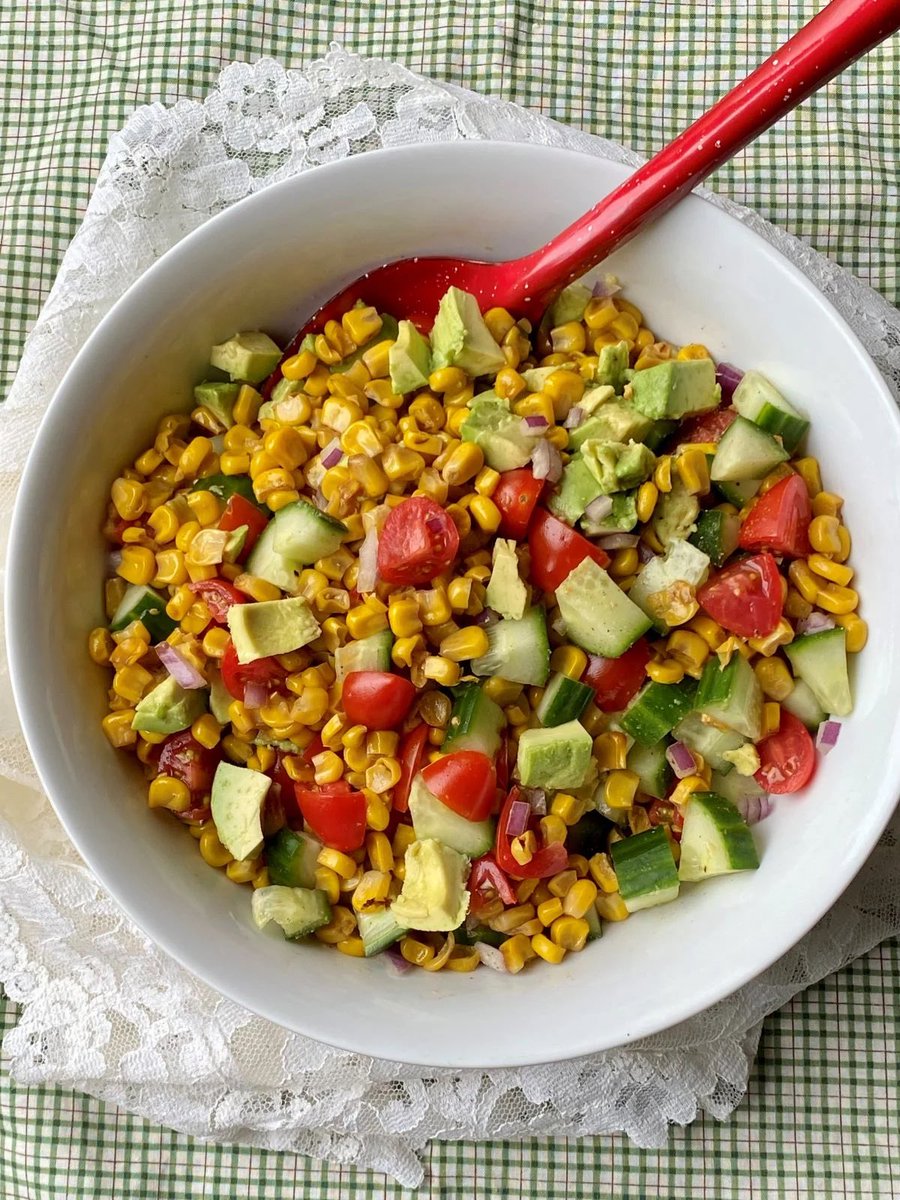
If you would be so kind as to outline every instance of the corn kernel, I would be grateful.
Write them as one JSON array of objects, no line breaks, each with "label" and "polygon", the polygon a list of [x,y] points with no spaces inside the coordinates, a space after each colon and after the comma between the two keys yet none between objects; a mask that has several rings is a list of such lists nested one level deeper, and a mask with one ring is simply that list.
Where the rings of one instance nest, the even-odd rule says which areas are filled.
[{"label": "corn kernel", "polygon": [[823,554],[831,554],[840,552],[841,547],[839,534],[840,522],[836,516],[815,516],[809,525],[809,540],[813,550]]},{"label": "corn kernel", "polygon": [[827,612],[837,615],[852,613],[858,605],[859,599],[858,593],[853,589],[833,583],[825,583],[817,589],[815,603]]},{"label": "corn kernel", "polygon": [[843,498],[835,494],[821,491],[812,498],[812,512],[814,517],[827,516],[839,518],[843,505]]},{"label": "corn kernel", "polygon": [[530,941],[534,951],[540,958],[549,963],[556,965],[562,962],[566,954],[566,950],[542,934],[535,934]]},{"label": "corn kernel", "polygon": [[789,577],[795,588],[805,600],[811,604],[816,603],[820,584],[820,580],[811,572],[807,564],[799,559],[792,562],[788,570]]},{"label": "corn kernel", "polygon": [[192,736],[205,748],[212,749],[218,744],[221,736],[221,728],[218,722],[211,713],[206,713],[193,722],[191,729]]},{"label": "corn kernel", "polygon": [[653,482],[659,493],[667,493],[672,491],[672,459],[670,455],[666,455],[659,458],[654,471]]},{"label": "corn kernel", "polygon": [[846,633],[845,643],[848,653],[857,653],[863,649],[867,641],[868,635],[868,627],[866,622],[853,612],[846,614],[838,614],[835,619],[837,624],[845,629]]},{"label": "corn kernel", "polygon": [[762,736],[767,737],[779,731],[781,720],[781,712],[780,703],[773,701],[768,701],[763,704]]},{"label": "corn kernel", "polygon": [[663,684],[673,684],[678,683],[684,678],[685,670],[683,663],[671,658],[648,662],[645,669],[649,678],[655,682]]},{"label": "corn kernel", "polygon": [[692,495],[705,495],[709,493],[711,487],[707,457],[700,447],[694,446],[689,446],[678,455],[675,465],[678,474],[687,492]]},{"label": "corn kernel", "polygon": [[587,802],[568,793],[558,792],[554,797],[550,807],[550,813],[561,818],[567,826],[575,825],[585,813],[587,806]]},{"label": "corn kernel", "polygon": [[207,864],[215,868],[224,868],[234,860],[233,855],[224,847],[219,838],[215,826],[210,822],[208,827],[204,828],[198,841],[198,846],[201,856]]},{"label": "corn kernel", "polygon": [[601,918],[610,921],[621,921],[627,919],[630,914],[621,895],[616,893],[599,895],[596,902],[596,909]]},{"label": "corn kernel", "polygon": [[639,777],[634,771],[617,769],[609,772],[603,784],[605,802],[608,807],[614,809],[629,809],[633,804],[640,781]]},{"label": "corn kernel", "polygon": [[149,585],[156,573],[156,557],[151,549],[141,546],[125,546],[122,551],[121,561],[116,572],[124,580],[129,583],[139,585]]},{"label": "corn kernel", "polygon": [[792,464],[795,470],[805,481],[810,499],[822,492],[822,485],[820,469],[818,461],[812,457],[797,458]]},{"label": "corn kernel", "polygon": [[707,790],[707,783],[703,778],[697,775],[690,775],[678,781],[669,798],[670,803],[680,806],[685,805],[694,792]]},{"label": "corn kernel", "polygon": [[490,497],[483,495],[477,495],[470,501],[469,510],[481,529],[489,533],[494,533],[499,527],[502,517],[499,509]]},{"label": "corn kernel", "polygon": [[454,662],[462,662],[483,656],[488,652],[490,645],[488,636],[484,629],[478,626],[470,626],[444,637],[440,644],[440,655]]},{"label": "corn kernel", "polygon": [[842,586],[849,584],[854,575],[853,569],[841,563],[828,558],[819,553],[812,553],[807,560],[808,566],[813,572],[829,581]]},{"label": "corn kernel", "polygon": [[608,731],[598,735],[594,740],[594,755],[599,771],[617,771],[624,770],[626,766],[627,748],[627,738],[625,734],[619,731]]},{"label": "corn kernel", "polygon": [[618,880],[610,859],[606,853],[598,852],[592,856],[589,862],[590,874],[600,890],[604,893],[610,894],[618,891]]}]

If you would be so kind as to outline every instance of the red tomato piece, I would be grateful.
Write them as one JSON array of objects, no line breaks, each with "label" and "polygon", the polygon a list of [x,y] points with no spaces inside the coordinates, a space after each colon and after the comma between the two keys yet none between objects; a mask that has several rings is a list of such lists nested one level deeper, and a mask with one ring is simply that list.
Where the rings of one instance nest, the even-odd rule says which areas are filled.
[{"label": "red tomato piece", "polygon": [[452,565],[459,549],[459,534],[452,519],[443,508],[427,497],[411,497],[391,510],[383,526],[379,541],[377,561],[378,574],[386,582],[397,585],[417,585],[427,583]]},{"label": "red tomato piece", "polygon": [[247,599],[245,595],[227,581],[218,578],[188,583],[189,589],[203,600],[209,610],[213,620],[217,625],[227,625],[227,614],[232,605],[246,603]]},{"label": "red tomato piece", "polygon": [[678,444],[703,443],[718,443],[724,433],[737,417],[737,410],[730,408],[721,408],[683,420],[673,436],[673,440]]},{"label": "red tomato piece", "polygon": [[244,545],[238,560],[243,562],[252,549],[261,533],[268,523],[268,518],[260,509],[238,493],[233,493],[229,499],[218,524],[218,528],[229,532],[246,525],[248,527]]},{"label": "red tomato piece", "polygon": [[318,838],[328,846],[346,853],[361,848],[366,834],[366,800],[362,792],[352,789],[346,784],[339,782],[321,786],[294,783],[296,799],[304,818]]},{"label": "red tomato piece", "polygon": [[807,729],[799,719],[789,712],[782,710],[779,730],[756,744],[761,764],[755,775],[757,782],[771,794],[785,794],[795,792],[807,784],[814,771],[816,759],[815,745]]},{"label": "red tomato piece", "polygon": [[361,724],[370,730],[383,730],[394,729],[402,723],[408,714],[416,695],[416,688],[408,679],[390,672],[372,671],[350,672],[344,679],[342,691],[342,705],[347,716],[355,724]]},{"label": "red tomato piece", "polygon": [[524,539],[537,503],[543,490],[543,481],[536,479],[529,469],[523,468],[501,473],[499,481],[491,497],[501,513],[501,523],[498,531],[503,535],[518,540]]},{"label": "red tomato piece", "polygon": [[239,664],[233,642],[229,642],[221,663],[221,676],[226,688],[234,698],[243,701],[245,686],[250,683],[257,683],[275,689],[281,685],[288,673],[275,657],[264,657],[245,664]]},{"label": "red tomato piece", "polygon": [[529,878],[545,878],[556,874],[565,868],[568,862],[568,854],[563,843],[552,843],[539,849],[526,865],[519,864],[513,856],[511,849],[511,840],[506,833],[506,826],[511,806],[519,797],[519,787],[512,787],[504,803],[498,820],[494,854],[498,866],[511,877],[518,880]]},{"label": "red tomato piece", "polygon": [[493,809],[496,795],[496,773],[492,762],[487,756],[476,751],[458,751],[445,755],[423,769],[422,778],[431,792],[456,813],[471,821],[481,821],[487,818]]},{"label": "red tomato piece", "polygon": [[544,509],[537,509],[533,515],[529,535],[529,544],[531,555],[531,577],[534,584],[545,591],[554,591],[584,559],[591,558],[601,567],[607,566],[611,560],[604,551]]},{"label": "red tomato piece", "polygon": [[[220,757],[219,748],[209,749],[203,746],[194,738],[189,729],[169,736],[161,746],[158,763],[158,773],[179,779],[187,785],[195,802],[209,796],[213,779]],[[178,815],[185,817],[184,813]]]},{"label": "red tomato piece", "polygon": [[398,756],[401,768],[400,779],[393,789],[392,806],[395,812],[403,813],[408,810],[408,801],[411,785],[425,758],[429,727],[423,722],[405,734],[400,741]]},{"label": "red tomato piece", "polygon": [[651,657],[650,646],[645,638],[640,638],[620,658],[612,659],[591,655],[580,681],[594,688],[596,706],[605,712],[621,712],[636,694],[646,680],[645,668]]},{"label": "red tomato piece", "polygon": [[776,554],[796,558],[807,557],[810,552],[808,532],[812,516],[811,504],[805,482],[799,475],[793,474],[781,480],[755,503],[742,525],[739,542],[740,548],[752,551],[769,550]]},{"label": "red tomato piece", "polygon": [[473,914],[495,893],[507,905],[515,905],[517,901],[516,894],[506,874],[500,869],[492,855],[488,854],[476,860],[472,864],[467,886],[472,898],[472,908]]},{"label": "red tomato piece", "polygon": [[697,600],[705,611],[728,631],[742,637],[766,637],[774,631],[782,615],[782,598],[781,579],[776,562],[771,554],[765,552],[741,559],[715,574],[697,593]]}]

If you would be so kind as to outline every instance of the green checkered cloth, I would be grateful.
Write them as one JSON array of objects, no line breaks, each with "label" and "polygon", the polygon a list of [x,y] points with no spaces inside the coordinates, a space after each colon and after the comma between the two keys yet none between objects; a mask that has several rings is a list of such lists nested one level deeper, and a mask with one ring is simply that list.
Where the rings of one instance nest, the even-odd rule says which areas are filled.
[{"label": "green checkered cloth", "polygon": [[[0,394],[6,394],[21,350],[85,206],[109,138],[137,104],[203,96],[227,62],[274,55],[292,66],[321,55],[333,39],[358,52],[396,59],[416,71],[517,102],[650,154],[821,7],[815,0],[630,0],[604,5],[581,0],[398,0],[391,4],[305,0],[0,0],[0,213],[0,261],[7,297],[0,313]],[[897,944],[884,946],[800,996],[767,1023],[747,1099],[728,1123],[701,1117],[689,1130],[674,1130],[665,1151],[640,1151],[621,1138],[432,1145],[423,1196],[448,1200],[502,1197],[700,1197],[757,1200],[765,1197],[900,1197],[897,1070],[899,953]],[[68,1091],[19,1087],[0,1077],[0,1200],[175,1200],[198,1197],[401,1197],[402,1189],[384,1178],[273,1152],[206,1145]],[[900,40],[878,49],[718,173],[712,186],[790,230],[851,269],[897,303],[900,214]],[[1,1028],[15,1023],[15,1007],[0,998]]]}]

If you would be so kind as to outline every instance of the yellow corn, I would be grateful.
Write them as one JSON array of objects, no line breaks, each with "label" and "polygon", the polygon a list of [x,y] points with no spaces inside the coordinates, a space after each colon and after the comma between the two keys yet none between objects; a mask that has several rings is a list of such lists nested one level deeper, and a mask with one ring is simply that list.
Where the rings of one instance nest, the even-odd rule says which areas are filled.
[{"label": "yellow corn", "polygon": [[198,841],[198,847],[202,858],[209,865],[215,868],[221,868],[225,867],[234,860],[233,855],[224,847],[219,838],[214,824],[210,822],[208,826],[204,827]]},{"label": "yellow corn", "polygon": [[99,665],[105,665],[109,662],[110,656],[113,651],[113,643],[108,631],[102,627],[97,627],[91,631],[88,643],[88,651],[92,660]]},{"label": "yellow corn", "polygon": [[203,527],[209,527],[217,524],[222,515],[223,507],[218,497],[210,491],[204,490],[190,492],[185,499],[188,507],[196,521]]},{"label": "yellow corn", "polygon": [[343,774],[344,765],[340,758],[332,750],[326,750],[311,758],[315,773],[315,782],[319,785],[337,782]]},{"label": "yellow corn", "polygon": [[350,909],[342,905],[338,905],[332,908],[332,918],[330,922],[316,930],[314,934],[316,939],[326,944],[336,946],[354,936],[357,928],[356,916]]},{"label": "yellow corn", "polygon": [[666,455],[659,458],[657,462],[653,477],[653,481],[659,493],[667,493],[672,491],[672,459],[670,455]]},{"label": "yellow corn", "polygon": [[416,593],[421,619],[426,626],[431,627],[442,625],[451,619],[452,612],[448,595],[446,589],[442,587],[437,587]]},{"label": "yellow corn", "polygon": [[581,878],[573,885],[566,894],[563,901],[563,911],[566,916],[577,918],[582,918],[593,906],[598,894],[597,885],[589,879]]},{"label": "yellow corn", "polygon": [[485,694],[496,703],[504,708],[508,705],[514,703],[522,693],[523,685],[502,679],[500,676],[494,676],[487,679],[482,685]]},{"label": "yellow corn", "polygon": [[101,722],[102,729],[107,738],[114,747],[119,748],[134,745],[137,740],[137,733],[130,727],[135,714],[133,708],[126,708],[109,713]]},{"label": "yellow corn", "polygon": [[845,642],[847,651],[851,653],[857,653],[863,649],[867,641],[868,635],[868,624],[856,614],[851,612],[847,614],[837,614],[836,619],[836,624],[844,628],[846,632]]},{"label": "yellow corn", "polygon": [[826,557],[819,553],[812,553],[807,560],[808,566],[813,572],[829,581],[842,586],[849,584],[853,577],[854,573],[853,569],[841,563]]},{"label": "yellow corn", "polygon": [[807,564],[799,559],[792,562],[788,570],[789,578],[804,600],[811,604],[817,602],[817,597],[820,585],[820,581],[810,570]]},{"label": "yellow corn", "polygon": [[839,517],[843,506],[843,498],[835,494],[821,491],[812,498],[812,511],[814,517],[826,516]]},{"label": "yellow corn", "polygon": [[581,649],[570,644],[565,644],[555,648],[551,655],[550,664],[552,670],[560,673],[572,679],[579,680],[587,666],[587,655]]},{"label": "yellow corn", "polygon": [[794,689],[794,681],[785,663],[775,657],[759,659],[753,667],[762,691],[764,695],[775,701],[781,701],[787,698]]},{"label": "yellow corn", "polygon": [[657,683],[668,684],[678,683],[684,678],[685,669],[682,663],[671,658],[667,658],[660,661],[651,661],[647,663],[645,670],[650,679]]},{"label": "yellow corn", "polygon": [[859,594],[853,589],[833,583],[825,583],[817,589],[815,603],[827,612],[838,615],[843,615],[853,612],[859,604]]},{"label": "yellow corn", "polygon": [[389,601],[388,618],[390,627],[395,636],[399,638],[412,636],[420,632],[423,626],[419,616],[419,607],[415,596],[392,596]]},{"label": "yellow corn", "polygon": [[372,831],[366,835],[366,849],[368,858],[372,868],[376,872],[390,873],[393,866],[393,855],[390,841],[384,833]]},{"label": "yellow corn", "polygon": [[596,908],[599,915],[604,919],[610,921],[623,921],[630,915],[623,899],[619,893],[599,895],[596,902]]},{"label": "yellow corn", "polygon": [[391,807],[389,801],[383,796],[373,791],[367,787],[363,787],[363,793],[366,799],[366,818],[367,828],[379,832],[384,831],[388,826],[391,814]]},{"label": "yellow corn", "polygon": [[[473,443],[463,442],[453,450],[441,470],[442,477],[450,486],[458,486],[475,478],[481,471],[484,465],[484,456],[480,447]],[[486,500],[490,500],[488,496],[479,493]]]},{"label": "yellow corn", "polygon": [[618,891],[618,880],[610,859],[607,854],[598,851],[589,861],[590,874],[601,891],[606,894],[611,894]]},{"label": "yellow corn", "polygon": [[191,803],[191,796],[190,791],[186,784],[179,779],[165,775],[160,775],[150,783],[148,791],[148,803],[150,807],[163,807],[175,812],[182,812],[189,808]]},{"label": "yellow corn", "polygon": [[455,686],[459,681],[461,673],[459,663],[438,655],[428,655],[425,660],[423,669],[425,678],[430,679],[442,686],[449,687]]},{"label": "yellow corn", "polygon": [[807,487],[808,495],[812,498],[822,492],[822,483],[819,463],[814,457],[805,457],[795,460],[792,464],[795,470],[803,479]]},{"label": "yellow corn", "polygon": [[633,805],[639,782],[639,777],[634,771],[617,769],[609,772],[604,782],[604,798],[608,807],[614,809],[628,809]]},{"label": "yellow corn", "polygon": [[331,869],[341,880],[350,880],[357,871],[357,865],[353,858],[342,852],[329,847],[323,847],[317,857],[317,864],[321,867]]},{"label": "yellow corn", "polygon": [[778,732],[781,721],[781,711],[780,704],[775,701],[768,701],[763,704],[762,736],[766,737]]},{"label": "yellow corn", "polygon": [[452,633],[443,639],[440,644],[440,652],[441,656],[455,662],[467,661],[487,654],[490,645],[487,633],[483,628],[476,626],[470,626]]},{"label": "yellow corn", "polygon": [[557,965],[563,961],[566,953],[565,949],[542,934],[536,934],[531,939],[531,946],[535,953],[546,962]]},{"label": "yellow corn", "polygon": [[567,835],[567,827],[562,817],[555,814],[548,814],[541,818],[539,824],[544,845],[549,845],[557,843],[564,843]]},{"label": "yellow corn", "polygon": [[115,693],[129,703],[137,703],[152,682],[152,675],[139,665],[133,664],[122,668],[115,673],[112,686]]},{"label": "yellow corn", "polygon": [[118,514],[124,521],[137,520],[145,510],[146,502],[144,486],[136,480],[119,477],[113,483],[111,489],[111,499]]},{"label": "yellow corn", "polygon": [[576,872],[571,869],[566,869],[547,880],[547,885],[550,895],[563,898],[577,881],[578,877]]},{"label": "yellow corn", "polygon": [[494,382],[494,388],[498,396],[511,402],[519,398],[527,389],[527,385],[523,377],[514,369],[510,367],[504,367],[498,373]]},{"label": "yellow corn", "polygon": [[836,516],[823,515],[812,518],[809,529],[809,540],[813,550],[823,554],[832,554],[840,552],[841,547],[839,534],[840,522]]},{"label": "yellow corn", "polygon": [[384,613],[375,612],[369,605],[362,604],[346,613],[346,623],[348,632],[353,639],[360,640],[389,628],[388,616]]},{"label": "yellow corn", "polygon": [[410,669],[415,661],[425,655],[425,645],[424,638],[419,634],[395,639],[391,652],[392,662],[396,667]]},{"label": "yellow corn", "polygon": [[698,775],[691,775],[678,781],[669,798],[670,802],[680,806],[685,804],[694,792],[707,790],[707,782]]},{"label": "yellow corn", "polygon": [[789,588],[784,601],[784,611],[787,616],[793,619],[798,620],[807,618],[813,612],[811,603],[805,600],[793,587]]},{"label": "yellow corn", "polygon": [[563,899],[552,895],[550,898],[544,901],[537,906],[537,914],[538,918],[545,927],[549,927],[555,920],[563,914]]},{"label": "yellow corn", "polygon": [[151,549],[141,546],[125,546],[122,551],[122,557],[116,573],[128,583],[140,585],[148,585],[156,574],[156,557]]},{"label": "yellow corn", "polygon": [[695,631],[684,629],[679,629],[672,632],[668,639],[666,647],[667,655],[683,666],[688,673],[695,674],[701,670],[710,653],[710,647],[701,635]]},{"label": "yellow corn", "polygon": [[561,916],[554,921],[550,931],[551,938],[554,943],[566,950],[578,951],[582,949],[586,943],[590,928],[586,920],[573,916]]},{"label": "yellow corn", "polygon": [[675,462],[676,470],[688,493],[694,495],[706,495],[711,489],[707,457],[700,447],[694,446],[689,446],[680,453]]},{"label": "yellow corn", "polygon": [[535,416],[542,416],[551,427],[555,420],[555,412],[552,399],[549,395],[543,392],[539,392],[523,396],[514,406],[514,412],[520,417]]},{"label": "yellow corn", "polygon": [[330,904],[336,905],[340,897],[340,885],[341,877],[331,867],[318,866],[315,871],[315,888],[325,892]]},{"label": "yellow corn", "polygon": [[679,360],[695,360],[699,359],[710,358],[711,356],[706,346],[700,344],[693,343],[681,347],[678,351],[676,357]]},{"label": "yellow corn", "polygon": [[500,948],[507,971],[512,974],[516,974],[524,968],[525,964],[533,955],[531,944],[528,938],[520,934],[515,934],[504,941]]},{"label": "yellow corn", "polygon": [[585,387],[585,381],[581,375],[575,371],[564,368],[560,368],[552,373],[545,382],[542,391],[551,398],[555,419],[559,421],[565,419],[572,407],[578,404],[584,395]]},{"label": "yellow corn", "polygon": [[390,881],[390,872],[370,870],[365,872],[353,892],[352,897],[352,906],[357,912],[382,904],[387,900]]},{"label": "yellow corn", "polygon": [[501,513],[497,506],[490,497],[483,495],[476,495],[469,504],[469,510],[481,529],[489,533],[494,533],[499,527],[501,520]]},{"label": "yellow corn", "polygon": [[211,749],[217,745],[221,736],[221,728],[212,713],[207,713],[195,720],[191,728],[192,736],[204,747]]},{"label": "yellow corn", "polygon": [[550,807],[550,813],[561,818],[567,826],[574,825],[585,813],[587,806],[587,802],[568,793],[558,792],[554,797]]},{"label": "yellow corn", "polygon": [[384,756],[377,759],[375,763],[366,769],[365,776],[366,788],[376,793],[385,793],[398,784],[401,774],[401,766],[395,757]]},{"label": "yellow corn", "polygon": [[842,524],[838,531],[840,546],[840,550],[834,553],[834,560],[840,563],[845,562],[850,553],[852,544],[848,529]]},{"label": "yellow corn", "polygon": [[627,738],[625,734],[619,731],[609,731],[598,734],[594,741],[594,755],[598,769],[602,771],[611,771],[624,770],[626,765],[627,749]]}]

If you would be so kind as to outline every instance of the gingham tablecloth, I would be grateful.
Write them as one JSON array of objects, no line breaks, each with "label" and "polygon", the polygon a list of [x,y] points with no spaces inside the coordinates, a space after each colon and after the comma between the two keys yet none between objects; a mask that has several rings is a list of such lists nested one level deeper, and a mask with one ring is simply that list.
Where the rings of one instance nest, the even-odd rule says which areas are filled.
[{"label": "gingham tablecloth", "polygon": [[[621,0],[609,4],[575,0],[398,0],[393,4],[309,0],[0,0],[0,271],[6,296],[0,312],[0,392],[6,393],[21,349],[86,203],[109,137],[136,104],[202,96],[226,62],[273,54],[290,64],[321,55],[333,39],[358,52],[394,58],[418,71],[521,103],[649,153],[669,138],[821,6],[816,0]],[[735,1200],[812,1197],[900,1197],[898,1070],[900,948],[887,944],[799,997],[767,1023],[746,1101],[727,1124],[701,1118],[687,1130],[674,1130],[666,1151],[638,1151],[621,1138],[433,1145],[422,1197],[448,1200],[690,1197]],[[5,1074],[0,1077],[0,1200],[175,1200],[209,1197],[399,1198],[404,1191],[379,1175],[334,1169],[286,1154],[205,1145],[69,1091],[19,1088]],[[900,40],[894,38],[719,172],[712,185],[811,242],[897,302],[900,241]],[[0,997],[0,1033],[15,1023],[16,1009]]]}]

